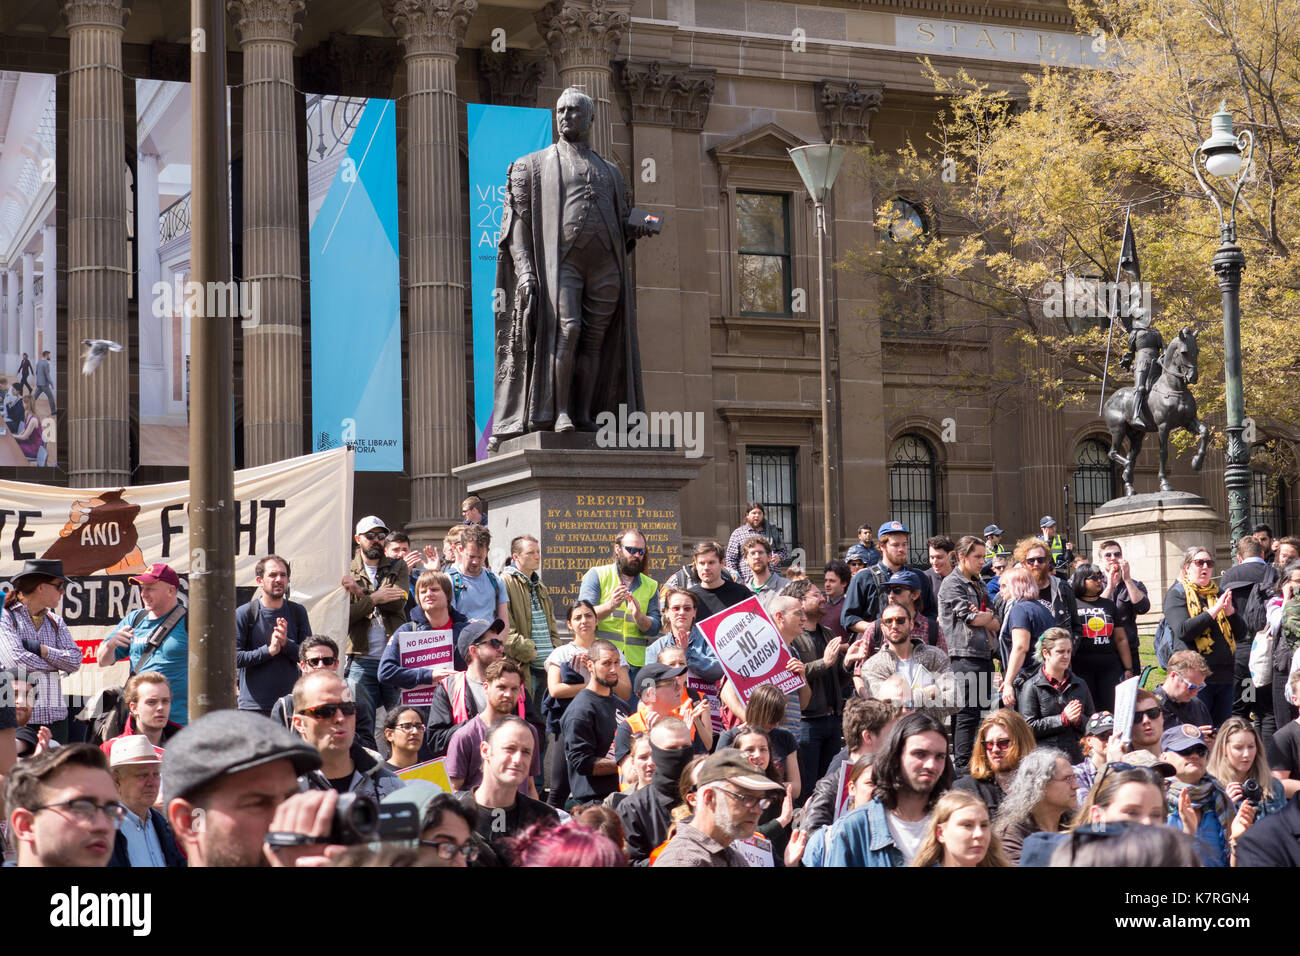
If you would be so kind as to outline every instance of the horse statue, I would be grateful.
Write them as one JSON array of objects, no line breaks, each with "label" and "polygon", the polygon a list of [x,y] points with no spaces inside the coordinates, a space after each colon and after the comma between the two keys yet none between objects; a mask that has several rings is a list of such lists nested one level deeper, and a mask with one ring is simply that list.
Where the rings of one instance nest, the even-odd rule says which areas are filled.
[{"label": "horse statue", "polygon": [[[1170,343],[1159,360],[1160,374],[1137,415],[1142,419],[1139,427],[1131,418],[1135,390],[1132,386],[1119,389],[1104,403],[1103,416],[1111,436],[1110,458],[1123,466],[1125,496],[1134,496],[1133,479],[1134,467],[1147,432],[1159,433],[1159,471],[1160,491],[1173,491],[1166,476],[1170,430],[1182,428],[1199,438],[1199,443],[1191,463],[1193,470],[1200,471],[1207,449],[1209,428],[1198,419],[1196,401],[1187,386],[1198,380],[1198,353],[1197,333],[1185,326]],[[1127,438],[1127,456],[1119,453]]]}]

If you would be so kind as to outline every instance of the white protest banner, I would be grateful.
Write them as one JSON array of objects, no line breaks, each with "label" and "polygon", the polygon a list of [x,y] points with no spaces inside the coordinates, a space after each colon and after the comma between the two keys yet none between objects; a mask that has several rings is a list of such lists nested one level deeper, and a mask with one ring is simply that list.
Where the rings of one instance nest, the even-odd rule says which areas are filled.
[{"label": "white protest banner", "polygon": [[749,838],[735,842],[735,847],[747,861],[750,867],[775,867],[773,845],[767,838],[760,834],[756,833]]},{"label": "white protest banner", "polygon": [[[0,480],[0,579],[6,583],[30,559],[60,559],[69,582],[57,609],[83,651],[83,667],[63,680],[64,694],[88,697],[104,686],[125,681],[126,664],[100,669],[94,662],[98,645],[130,611],[142,607],[138,587],[128,580],[158,561],[170,565],[181,579],[180,600],[186,602],[189,574],[210,562],[208,557],[189,548],[188,482],[101,489],[76,489]],[[326,634],[346,644],[349,598],[340,581],[350,564],[352,493],[352,452],[342,448],[235,472],[234,481],[236,525],[234,562],[238,604],[247,603],[255,588],[254,569],[259,558],[274,552],[291,565],[291,599],[306,606],[314,633]]]},{"label": "white protest banner", "polygon": [[791,656],[781,636],[757,598],[749,598],[696,624],[714,649],[742,702],[747,703],[754,687],[770,682],[785,694],[793,693],[806,684],[803,677],[786,669]]},{"label": "white protest banner", "polygon": [[[453,656],[452,627],[439,629],[401,631],[394,635],[399,641],[400,665],[405,668],[444,668],[450,671],[453,667]],[[432,704],[434,695],[434,684],[401,691],[401,704],[405,706],[428,706]]]},{"label": "white protest banner", "polygon": [[[1140,678],[1136,676],[1116,685],[1113,718],[1113,736],[1127,742],[1131,741],[1136,707],[1136,697],[1139,686]],[[1084,715],[1085,724],[1090,715]]]}]

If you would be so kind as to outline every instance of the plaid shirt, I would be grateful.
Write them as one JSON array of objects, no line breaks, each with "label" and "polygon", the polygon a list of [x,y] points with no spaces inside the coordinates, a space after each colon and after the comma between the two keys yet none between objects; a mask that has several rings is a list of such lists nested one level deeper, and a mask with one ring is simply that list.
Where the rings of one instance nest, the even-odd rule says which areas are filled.
[{"label": "plaid shirt", "polygon": [[[72,673],[78,670],[82,661],[82,652],[73,639],[65,622],[51,612],[46,613],[39,629],[34,624],[26,606],[20,602],[0,613],[0,667],[14,672],[15,679],[25,679],[33,683],[33,710],[29,723],[33,725],[50,724],[64,719],[68,713],[60,686],[60,673]],[[22,639],[33,637],[47,647],[51,659],[47,660],[24,649]]]}]

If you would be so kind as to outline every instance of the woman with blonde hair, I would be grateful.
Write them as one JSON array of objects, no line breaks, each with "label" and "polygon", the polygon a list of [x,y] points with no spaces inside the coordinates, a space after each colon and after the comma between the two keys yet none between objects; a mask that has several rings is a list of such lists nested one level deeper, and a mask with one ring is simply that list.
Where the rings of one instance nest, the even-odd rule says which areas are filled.
[{"label": "woman with blonde hair", "polygon": [[1037,745],[1030,727],[1021,715],[1010,709],[999,709],[985,718],[979,726],[969,768],[969,774],[955,781],[954,788],[974,793],[984,801],[991,815],[996,814],[1021,762]]},{"label": "woman with blonde hair", "polygon": [[1167,626],[1171,631],[1174,650],[1189,649],[1201,653],[1210,676],[1198,696],[1210,711],[1212,723],[1216,729],[1231,716],[1234,694],[1234,659],[1237,646],[1244,640],[1248,641],[1246,626],[1234,604],[1233,590],[1220,592],[1214,578],[1215,560],[1212,550],[1193,546],[1185,552],[1180,576],[1165,595],[1162,608]]},{"label": "woman with blonde hair", "polygon": [[1010,865],[1003,853],[999,838],[994,834],[988,809],[980,797],[965,790],[950,790],[940,798],[934,809],[928,830],[911,864],[914,867],[1006,867]]},{"label": "woman with blonde hair", "polygon": [[1002,702],[1005,707],[1016,707],[1018,691],[1035,673],[1036,667],[1033,657],[1033,648],[1038,638],[1056,623],[1051,611],[1039,599],[1040,589],[1030,571],[1022,565],[1003,572],[999,594],[1002,601],[1003,621],[999,635],[999,653],[1003,676]]},{"label": "woman with blonde hair", "polygon": [[1246,798],[1251,798],[1258,810],[1256,819],[1280,812],[1287,804],[1283,783],[1271,775],[1260,736],[1251,723],[1242,717],[1233,716],[1218,729],[1206,771],[1222,783],[1233,803],[1239,807]]}]

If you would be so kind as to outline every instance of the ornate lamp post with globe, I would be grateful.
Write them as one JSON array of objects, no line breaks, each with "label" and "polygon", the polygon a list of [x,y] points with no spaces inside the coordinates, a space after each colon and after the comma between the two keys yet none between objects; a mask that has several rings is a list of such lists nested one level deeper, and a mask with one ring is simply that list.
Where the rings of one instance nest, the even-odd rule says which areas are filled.
[{"label": "ornate lamp post with globe", "polygon": [[[1255,139],[1248,130],[1234,136],[1231,114],[1223,107],[1211,118],[1211,136],[1193,154],[1193,169],[1199,184],[1218,210],[1221,240],[1212,261],[1221,293],[1223,319],[1227,448],[1225,473],[1231,534],[1234,542],[1249,533],[1251,476],[1249,464],[1250,453],[1243,440],[1244,412],[1241,352],[1239,291],[1246,258],[1236,241],[1235,210],[1246,176],[1242,174],[1243,166],[1249,171]],[[1227,215],[1217,193],[1207,182],[1201,171],[1201,163],[1212,177],[1226,179],[1236,176],[1235,187]]]}]

